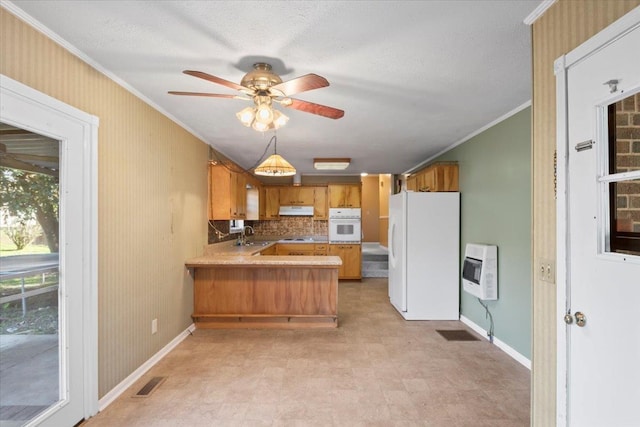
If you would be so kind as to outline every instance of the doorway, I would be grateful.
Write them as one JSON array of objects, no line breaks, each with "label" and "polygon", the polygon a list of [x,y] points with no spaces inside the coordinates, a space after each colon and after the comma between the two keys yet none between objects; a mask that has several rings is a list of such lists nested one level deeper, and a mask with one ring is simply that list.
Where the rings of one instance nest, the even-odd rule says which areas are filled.
[{"label": "doorway", "polygon": [[[57,259],[54,264],[58,274],[56,286],[57,324],[55,341],[48,347],[54,354],[47,360],[51,379],[55,384],[48,400],[42,402],[29,418],[20,420],[18,425],[37,425],[48,426],[73,425],[97,413],[98,405],[97,380],[97,156],[97,120],[98,119],[0,74],[0,121],[10,127],[46,137],[58,153],[58,166],[37,165],[37,160],[52,156],[34,155],[30,157],[12,150],[13,170],[16,161],[54,171],[59,187],[58,214],[59,224],[57,228],[59,240]],[[33,406],[29,400],[36,397],[27,393],[23,406]],[[11,156],[2,156],[5,160]]]},{"label": "doorway", "polygon": [[640,137],[633,131],[636,115],[640,116],[640,58],[627,52],[636,51],[640,43],[640,7],[636,9],[570,53],[556,61],[558,105],[558,345],[558,388],[557,423],[570,426],[637,425],[640,421],[636,407],[640,397],[640,373],[636,364],[640,357],[640,330],[635,313],[640,290],[640,164],[633,160],[633,150],[640,146]]}]

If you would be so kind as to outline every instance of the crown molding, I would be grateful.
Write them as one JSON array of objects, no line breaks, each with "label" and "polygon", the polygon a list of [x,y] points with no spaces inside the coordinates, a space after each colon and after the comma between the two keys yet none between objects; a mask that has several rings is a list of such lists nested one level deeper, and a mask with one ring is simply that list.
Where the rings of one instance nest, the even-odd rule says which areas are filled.
[{"label": "crown molding", "polygon": [[553,4],[557,2],[557,0],[544,0],[522,21],[527,25],[532,25],[539,17],[543,15],[546,10],[550,8]]}]

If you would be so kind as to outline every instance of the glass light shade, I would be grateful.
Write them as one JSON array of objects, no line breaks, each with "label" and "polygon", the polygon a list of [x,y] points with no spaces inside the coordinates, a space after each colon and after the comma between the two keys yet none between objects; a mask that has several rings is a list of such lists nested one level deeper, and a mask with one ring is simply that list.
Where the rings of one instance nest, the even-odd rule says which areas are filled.
[{"label": "glass light shade", "polygon": [[278,110],[274,110],[273,121],[274,128],[277,129],[283,126],[288,122],[289,118]]},{"label": "glass light shade", "polygon": [[292,176],[296,174],[296,170],[291,164],[278,154],[273,154],[266,159],[262,164],[255,168],[254,172],[256,175],[271,176]]},{"label": "glass light shade", "polygon": [[266,124],[259,121],[255,120],[252,125],[252,128],[257,131],[264,132],[268,130],[273,127],[271,124]]},{"label": "glass light shade", "polygon": [[252,107],[247,107],[242,110],[236,114],[237,118],[240,120],[243,125],[247,127],[251,126],[255,116],[254,108]]},{"label": "glass light shade", "polygon": [[269,125],[268,124],[272,123],[274,116],[273,112],[269,104],[261,104],[257,107],[255,117],[256,121]]}]

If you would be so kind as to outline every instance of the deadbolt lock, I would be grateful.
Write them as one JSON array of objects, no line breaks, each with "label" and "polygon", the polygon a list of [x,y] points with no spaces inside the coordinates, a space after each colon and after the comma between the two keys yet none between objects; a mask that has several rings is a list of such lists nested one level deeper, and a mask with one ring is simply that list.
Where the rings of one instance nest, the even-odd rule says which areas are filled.
[{"label": "deadbolt lock", "polygon": [[564,316],[564,320],[567,325],[571,325],[573,322],[573,316],[571,314],[567,314]]}]

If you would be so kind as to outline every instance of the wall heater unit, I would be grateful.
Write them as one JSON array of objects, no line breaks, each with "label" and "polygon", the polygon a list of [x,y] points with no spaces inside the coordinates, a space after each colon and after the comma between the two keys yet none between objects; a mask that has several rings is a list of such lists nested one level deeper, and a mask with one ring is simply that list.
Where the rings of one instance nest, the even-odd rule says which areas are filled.
[{"label": "wall heater unit", "polygon": [[463,290],[483,300],[498,300],[497,246],[492,245],[476,244],[468,243],[465,249],[465,256],[463,264],[462,276]]}]

